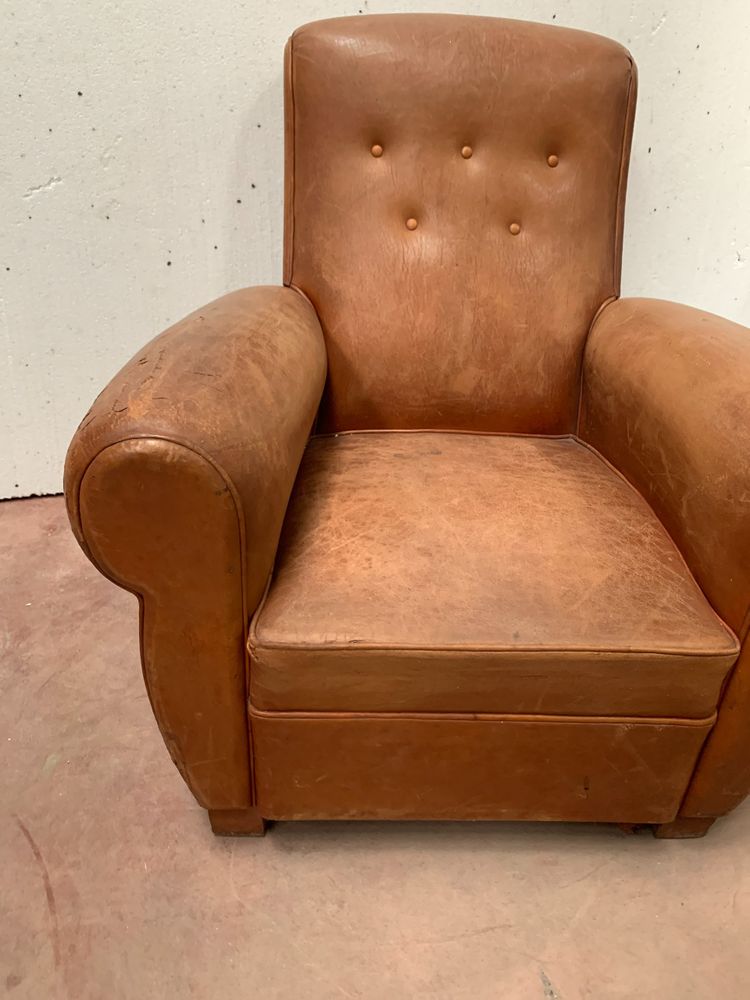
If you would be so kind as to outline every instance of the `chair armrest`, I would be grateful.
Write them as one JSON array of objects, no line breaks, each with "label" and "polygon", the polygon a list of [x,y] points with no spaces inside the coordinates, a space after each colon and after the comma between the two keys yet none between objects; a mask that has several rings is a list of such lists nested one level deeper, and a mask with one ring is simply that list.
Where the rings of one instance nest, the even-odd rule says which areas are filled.
[{"label": "chair armrest", "polygon": [[713,315],[674,303],[643,299],[626,299],[613,302],[600,313],[589,337],[584,358],[580,433],[638,488],[666,526],[715,609],[737,633],[745,627],[750,594],[750,330]]},{"label": "chair armrest", "polygon": [[174,760],[200,804],[213,808],[242,808],[252,803],[246,708],[244,644],[248,618],[260,600],[270,572],[288,500],[321,397],[326,368],[325,346],[315,311],[301,295],[288,288],[259,287],[225,295],[159,335],[116,375],[84,418],[68,450],[64,489],[72,528],[86,554],[105,575],[138,596],[141,609],[141,646],[145,680],[157,721]]},{"label": "chair armrest", "polygon": [[579,432],[638,488],[663,522],[715,610],[739,636],[744,646],[723,698],[718,722],[706,747],[683,808],[684,816],[716,816],[730,810],[750,791],[750,643],[745,641],[748,630],[750,595],[750,330],[714,315],[674,303],[643,299],[615,300],[602,310],[591,331],[584,355]]}]

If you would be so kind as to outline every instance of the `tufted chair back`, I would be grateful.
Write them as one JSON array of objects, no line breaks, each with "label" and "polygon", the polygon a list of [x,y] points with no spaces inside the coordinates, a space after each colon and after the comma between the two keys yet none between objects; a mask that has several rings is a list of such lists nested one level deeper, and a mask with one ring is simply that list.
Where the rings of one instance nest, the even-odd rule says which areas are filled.
[{"label": "tufted chair back", "polygon": [[300,28],[288,42],[286,64],[285,282],[305,292],[318,312],[327,342],[329,375],[318,426],[325,430],[399,427],[556,434],[575,429],[582,350],[592,320],[601,304],[619,293],[623,211],[636,88],[635,66],[625,48],[589,33],[517,21],[458,15],[403,14],[332,19]]}]

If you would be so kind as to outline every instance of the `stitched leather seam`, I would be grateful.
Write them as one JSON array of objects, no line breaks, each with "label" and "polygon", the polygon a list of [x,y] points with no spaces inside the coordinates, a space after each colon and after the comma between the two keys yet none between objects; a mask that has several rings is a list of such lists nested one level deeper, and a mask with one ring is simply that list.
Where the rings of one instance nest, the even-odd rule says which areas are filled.
[{"label": "stitched leather seam", "polygon": [[529,645],[506,645],[463,643],[452,645],[425,645],[401,643],[379,643],[357,642],[349,644],[341,643],[322,643],[258,640],[253,626],[248,641],[248,650],[252,656],[263,650],[325,651],[331,653],[367,651],[400,652],[433,652],[450,654],[537,653],[545,655],[566,654],[600,654],[607,657],[649,656],[655,658],[693,658],[704,659],[711,658],[735,660],[739,652],[739,646],[729,649],[709,649],[705,651],[683,650],[675,647],[657,650],[637,647],[627,648],[575,645],[561,646]]},{"label": "stitched leather seam", "polygon": [[580,354],[579,363],[578,383],[579,387],[577,412],[575,428],[575,437],[579,439],[581,423],[584,382],[585,359],[587,347],[594,328],[600,317],[608,305],[618,300],[618,295],[612,295],[605,299],[600,305],[596,311],[592,319],[586,334]]},{"label": "stitched leather seam", "polygon": [[288,281],[287,286],[296,293],[308,303],[315,313],[316,319],[321,323],[314,305],[308,295],[298,286],[291,281]]},{"label": "stitched leather seam", "polygon": [[392,434],[429,434],[466,435],[474,437],[515,437],[527,439],[532,438],[544,440],[575,440],[575,435],[570,433],[550,434],[539,434],[505,431],[479,431],[445,428],[364,428],[325,432],[314,435],[314,438],[326,438],[363,435],[381,434],[385,435]]},{"label": "stitched leather seam", "polygon": [[726,688],[726,682],[724,690],[720,696],[717,709],[714,725],[707,733],[698,753],[692,770],[681,799],[679,808],[676,814],[678,818],[683,816],[683,810],[692,790],[693,786],[697,779],[702,769],[702,764],[712,742],[712,738],[714,734],[714,727],[719,718],[719,715],[722,711],[722,705]]},{"label": "stitched leather seam", "polygon": [[289,43],[289,75],[288,80],[291,117],[291,125],[289,132],[291,147],[289,189],[289,228],[288,237],[289,241],[288,256],[288,272],[284,282],[290,286],[293,282],[294,269],[295,231],[295,199],[296,177],[296,116],[294,47],[296,32],[292,33]]},{"label": "stitched leather seam", "polygon": [[[81,535],[85,539],[80,496],[84,479],[94,462],[109,449],[132,441],[159,440],[184,448],[209,464],[223,480],[233,500],[237,518],[240,549],[240,577],[242,609],[242,632],[244,633],[248,619],[246,596],[246,546],[244,514],[240,497],[226,470],[199,446],[174,436],[151,434],[125,436],[100,449],[87,464],[79,479],[76,492],[77,506],[76,513]],[[87,553],[103,575],[119,586],[137,596],[141,612],[139,619],[139,638],[142,662],[149,696],[154,698],[154,704],[163,705],[160,697],[156,698],[157,685],[146,676],[146,662],[144,657],[143,614],[145,598],[142,593],[130,587],[102,567],[99,561],[93,558],[87,541]],[[246,731],[246,747],[248,751],[249,789],[250,804],[255,805],[257,798],[249,727],[248,723]],[[248,651],[244,649],[245,669],[243,673],[244,701],[248,699]]]},{"label": "stitched leather seam", "polygon": [[716,711],[707,717],[698,719],[665,717],[631,716],[589,716],[495,713],[415,712],[325,712],[303,711],[272,711],[259,709],[249,704],[249,714],[263,720],[279,719],[298,720],[398,720],[431,721],[502,722],[521,724],[577,724],[669,726],[684,728],[705,728],[713,725],[717,716]]},{"label": "stitched leather seam", "polygon": [[635,63],[629,52],[630,72],[618,176],[615,218],[615,230],[613,244],[613,272],[612,277],[613,293],[602,302],[593,316],[586,335],[580,355],[579,392],[575,435],[580,435],[584,376],[584,363],[587,344],[595,325],[601,314],[608,305],[620,298],[622,245],[624,232],[624,213],[626,162],[629,156],[634,120],[634,107],[636,72]]},{"label": "stitched leather seam", "polygon": [[631,54],[627,53],[630,69],[620,160],[617,190],[614,245],[613,250],[613,264],[612,283],[615,297],[619,297],[621,280],[621,263],[624,228],[624,208],[627,168],[634,124],[634,103],[636,88],[636,67]]}]

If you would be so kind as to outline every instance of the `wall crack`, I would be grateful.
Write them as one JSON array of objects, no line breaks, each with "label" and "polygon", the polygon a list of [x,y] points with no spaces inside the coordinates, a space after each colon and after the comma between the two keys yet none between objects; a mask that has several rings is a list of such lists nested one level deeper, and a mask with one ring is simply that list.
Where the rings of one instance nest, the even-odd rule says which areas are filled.
[{"label": "wall crack", "polygon": [[31,198],[39,194],[50,190],[62,182],[62,178],[59,176],[51,176],[47,182],[37,185],[29,187],[23,195],[22,197],[25,199]]}]

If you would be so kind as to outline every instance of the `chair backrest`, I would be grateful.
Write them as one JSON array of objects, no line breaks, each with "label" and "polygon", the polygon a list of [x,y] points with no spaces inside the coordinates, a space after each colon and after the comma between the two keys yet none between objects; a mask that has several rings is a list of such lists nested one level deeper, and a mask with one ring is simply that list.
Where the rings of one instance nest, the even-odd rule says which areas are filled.
[{"label": "chair backrest", "polygon": [[404,427],[550,434],[571,432],[575,424],[582,350],[592,319],[603,302],[619,293],[623,210],[637,80],[631,56],[619,44],[599,36],[553,26],[463,15],[402,14],[339,18],[307,24],[292,35],[286,53],[285,282],[305,292],[319,313],[327,343],[330,371],[318,426],[327,430]]}]

